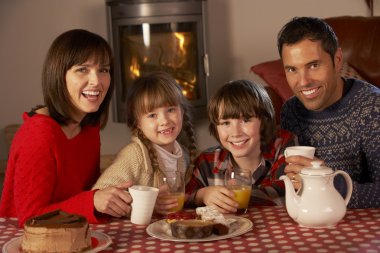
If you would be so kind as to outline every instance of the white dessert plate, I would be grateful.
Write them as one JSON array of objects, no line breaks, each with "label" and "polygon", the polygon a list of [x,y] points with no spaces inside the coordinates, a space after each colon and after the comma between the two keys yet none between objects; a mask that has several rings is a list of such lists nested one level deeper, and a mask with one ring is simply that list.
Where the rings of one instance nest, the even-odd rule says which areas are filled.
[{"label": "white dessert plate", "polygon": [[227,215],[226,214],[225,218],[231,218],[236,219],[237,223],[233,226],[235,229],[227,234],[218,236],[218,235],[213,234],[209,237],[197,239],[184,239],[173,237],[171,233],[170,226],[164,219],[155,222],[149,225],[146,229],[147,233],[151,236],[162,240],[166,240],[180,242],[203,242],[219,240],[230,238],[241,235],[251,230],[253,226],[252,221],[243,217]]},{"label": "white dessert plate", "polygon": [[[93,246],[94,247],[90,250],[83,252],[86,253],[93,253],[98,252],[105,249],[106,248],[112,243],[112,239],[107,235],[101,232],[97,231],[91,231],[91,238]],[[5,253],[22,253],[21,248],[21,243],[22,237],[20,236],[21,237],[14,238],[3,245],[2,252]]]}]

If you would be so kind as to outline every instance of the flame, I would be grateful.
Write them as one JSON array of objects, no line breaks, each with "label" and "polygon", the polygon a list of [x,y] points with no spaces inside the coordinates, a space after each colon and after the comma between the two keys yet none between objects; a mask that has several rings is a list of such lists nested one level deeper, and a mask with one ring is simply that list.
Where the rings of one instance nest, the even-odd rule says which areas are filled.
[{"label": "flame", "polygon": [[141,73],[140,72],[140,65],[138,63],[136,58],[133,58],[131,59],[130,72],[133,80],[134,79],[138,77],[140,77]]},{"label": "flame", "polygon": [[[158,62],[157,67],[161,67],[171,73],[176,80],[181,86],[183,95],[190,100],[196,99],[198,97],[197,90],[197,77],[195,73],[189,73],[187,69],[187,60],[188,54],[187,54],[189,43],[191,37],[187,36],[187,33],[181,32],[175,32],[169,37],[165,37],[170,40],[167,45],[163,45],[163,48],[170,46],[174,47],[169,49],[168,50],[170,56],[171,50],[175,51],[177,55],[174,59],[170,60],[163,57],[163,59],[159,59],[159,64]],[[151,58],[149,54],[143,53],[140,57],[132,56],[130,62],[129,69],[128,73],[131,80],[134,80],[140,77],[145,71],[149,71],[149,69],[155,69],[151,66],[156,64]],[[169,60],[169,62],[165,61]]]},{"label": "flame", "polygon": [[174,33],[175,36],[179,41],[180,50],[184,52],[185,53],[186,53],[185,46],[184,48],[185,40],[185,36],[183,34],[179,33]]}]

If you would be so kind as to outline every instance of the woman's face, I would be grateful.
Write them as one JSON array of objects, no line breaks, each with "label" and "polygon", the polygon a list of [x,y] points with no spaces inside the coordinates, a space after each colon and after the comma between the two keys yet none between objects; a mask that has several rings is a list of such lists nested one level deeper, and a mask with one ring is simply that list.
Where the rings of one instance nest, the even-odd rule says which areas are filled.
[{"label": "woman's face", "polygon": [[80,121],[89,113],[96,112],[99,108],[105,97],[109,88],[111,79],[110,74],[110,65],[101,65],[92,59],[90,59],[82,64],[72,66],[66,73],[66,81],[67,89],[69,93],[71,101],[75,107],[76,110],[72,113],[75,120]]}]

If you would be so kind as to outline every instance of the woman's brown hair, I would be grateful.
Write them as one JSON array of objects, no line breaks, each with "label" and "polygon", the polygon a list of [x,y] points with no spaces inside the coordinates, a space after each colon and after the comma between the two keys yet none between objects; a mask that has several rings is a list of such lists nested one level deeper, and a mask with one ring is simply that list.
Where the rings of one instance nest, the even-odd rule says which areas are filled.
[{"label": "woman's brown hair", "polygon": [[188,180],[192,173],[193,167],[193,161],[197,155],[197,151],[195,141],[195,137],[190,115],[190,108],[189,103],[182,93],[182,89],[172,76],[165,72],[155,71],[156,72],[151,72],[137,79],[128,90],[126,106],[126,112],[127,124],[134,134],[137,135],[147,148],[148,149],[153,168],[155,171],[159,170],[157,155],[150,140],[146,138],[142,131],[138,127],[138,121],[141,116],[159,107],[168,106],[180,106],[183,111],[183,127],[180,135],[184,135],[188,138],[184,142],[190,157],[190,162],[189,167],[186,172],[186,179]]},{"label": "woman's brown hair", "polygon": [[208,106],[208,114],[210,123],[209,128],[210,133],[220,142],[217,130],[217,128],[220,119],[226,119],[230,118],[237,119],[241,117],[246,118],[256,117],[260,119],[261,123],[260,131],[261,141],[261,145],[262,147],[268,144],[273,140],[276,126],[275,123],[275,112],[270,98],[267,92],[263,86],[251,82],[247,80],[235,80],[224,84],[210,100]]},{"label": "woman's brown hair", "polygon": [[[60,124],[64,125],[73,120],[71,114],[75,107],[71,101],[69,93],[67,89],[66,80],[66,73],[72,66],[81,64],[92,58],[97,63],[110,66],[110,75],[112,75],[113,65],[113,60],[112,51],[105,39],[98,35],[82,29],[74,29],[66,32],[58,36],[53,42],[48,52],[44,63],[42,75],[42,86],[45,105],[49,111],[49,115]],[[110,101],[113,93],[114,85],[111,79],[110,86],[104,99],[97,112],[87,114],[81,122],[81,126],[100,124],[101,128],[104,128],[107,122]]]}]

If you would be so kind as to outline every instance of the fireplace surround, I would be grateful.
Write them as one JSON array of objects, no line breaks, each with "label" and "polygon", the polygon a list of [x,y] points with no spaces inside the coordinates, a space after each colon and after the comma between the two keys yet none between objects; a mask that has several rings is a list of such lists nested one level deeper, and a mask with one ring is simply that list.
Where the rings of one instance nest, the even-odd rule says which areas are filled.
[{"label": "fireplace surround", "polygon": [[125,113],[126,95],[128,88],[135,79],[147,72],[161,70],[170,73],[182,87],[184,96],[188,99],[192,107],[192,114],[198,118],[206,115],[207,97],[207,85],[209,72],[208,67],[208,57],[206,51],[204,20],[204,0],[106,0],[108,18],[109,36],[115,57],[115,66],[113,79],[115,83],[115,93],[113,101],[113,119],[117,122],[125,122]]}]

